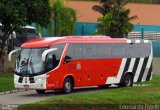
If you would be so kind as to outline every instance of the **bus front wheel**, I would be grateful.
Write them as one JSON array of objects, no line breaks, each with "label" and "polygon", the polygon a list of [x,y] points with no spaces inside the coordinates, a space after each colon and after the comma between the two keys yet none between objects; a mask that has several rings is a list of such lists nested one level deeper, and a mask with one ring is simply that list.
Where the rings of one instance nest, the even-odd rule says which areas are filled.
[{"label": "bus front wheel", "polygon": [[37,90],[35,91],[39,94],[45,94],[45,90]]},{"label": "bus front wheel", "polygon": [[71,79],[72,78],[66,78],[64,82],[63,91],[63,92],[67,94],[67,93],[71,93],[73,90],[73,83]]}]

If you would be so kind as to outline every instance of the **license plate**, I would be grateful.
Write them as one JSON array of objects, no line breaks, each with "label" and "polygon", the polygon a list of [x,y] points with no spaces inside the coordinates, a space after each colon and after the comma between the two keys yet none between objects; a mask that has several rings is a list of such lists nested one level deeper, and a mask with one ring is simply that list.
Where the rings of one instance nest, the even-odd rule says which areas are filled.
[{"label": "license plate", "polygon": [[29,85],[24,85],[24,89],[29,89]]}]

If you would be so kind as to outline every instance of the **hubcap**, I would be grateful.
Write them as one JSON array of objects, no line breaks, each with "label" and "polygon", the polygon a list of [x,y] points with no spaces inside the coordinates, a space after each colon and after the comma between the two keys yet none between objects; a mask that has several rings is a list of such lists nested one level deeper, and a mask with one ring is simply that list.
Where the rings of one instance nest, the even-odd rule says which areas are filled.
[{"label": "hubcap", "polygon": [[130,86],[131,82],[130,78],[128,77],[126,77],[126,81],[124,82],[126,82],[126,86]]},{"label": "hubcap", "polygon": [[65,87],[66,91],[69,92],[71,91],[71,84],[68,82],[66,82]]}]

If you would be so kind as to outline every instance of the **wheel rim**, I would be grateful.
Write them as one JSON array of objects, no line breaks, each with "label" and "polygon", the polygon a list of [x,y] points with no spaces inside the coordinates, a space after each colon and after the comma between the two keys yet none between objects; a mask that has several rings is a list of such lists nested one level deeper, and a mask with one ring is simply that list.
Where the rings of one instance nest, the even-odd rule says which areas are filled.
[{"label": "wheel rim", "polygon": [[126,77],[126,78],[125,82],[126,86],[130,86],[131,85],[131,81],[130,77]]},{"label": "wheel rim", "polygon": [[71,83],[67,82],[65,84],[65,88],[66,92],[70,92],[71,90]]}]

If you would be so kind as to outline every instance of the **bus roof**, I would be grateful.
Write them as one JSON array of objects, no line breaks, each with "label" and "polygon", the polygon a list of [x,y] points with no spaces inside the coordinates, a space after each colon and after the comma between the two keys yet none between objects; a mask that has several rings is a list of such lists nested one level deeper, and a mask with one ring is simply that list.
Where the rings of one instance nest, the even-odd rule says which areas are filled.
[{"label": "bus roof", "polygon": [[47,47],[51,46],[55,44],[62,43],[70,42],[73,43],[126,43],[127,41],[127,39],[123,38],[113,38],[106,36],[68,36],[64,37],[57,37],[43,38],[39,38],[25,42],[21,47],[24,48],[36,48]]}]

